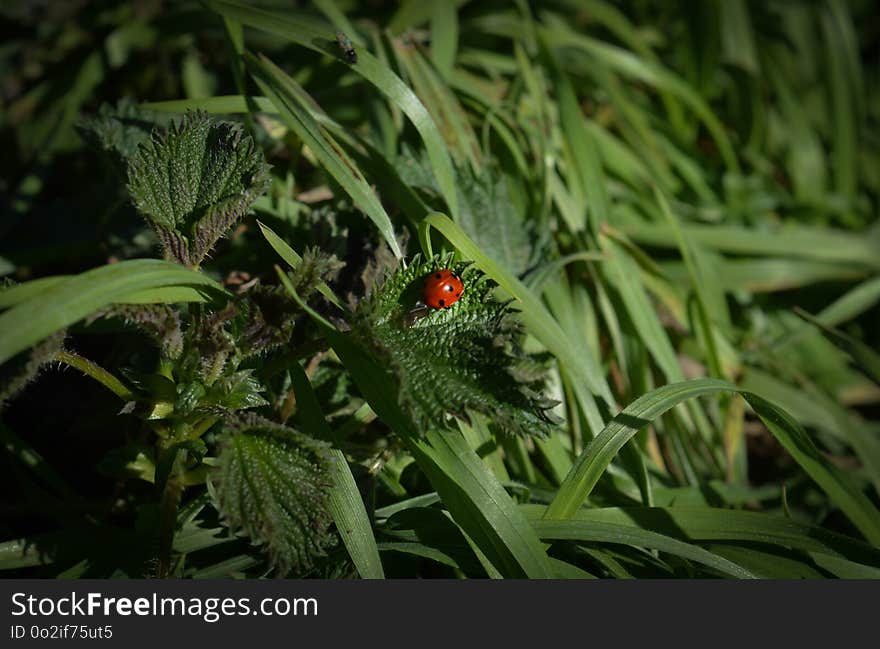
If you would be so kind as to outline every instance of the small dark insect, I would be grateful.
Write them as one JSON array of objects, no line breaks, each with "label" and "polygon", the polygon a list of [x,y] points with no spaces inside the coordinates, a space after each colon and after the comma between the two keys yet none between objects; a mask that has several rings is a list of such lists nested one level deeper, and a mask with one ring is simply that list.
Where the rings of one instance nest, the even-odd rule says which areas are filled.
[{"label": "small dark insect", "polygon": [[357,54],[351,41],[343,32],[337,30],[336,35],[337,44],[343,53],[344,53],[346,61],[350,64],[355,64],[358,60]]}]

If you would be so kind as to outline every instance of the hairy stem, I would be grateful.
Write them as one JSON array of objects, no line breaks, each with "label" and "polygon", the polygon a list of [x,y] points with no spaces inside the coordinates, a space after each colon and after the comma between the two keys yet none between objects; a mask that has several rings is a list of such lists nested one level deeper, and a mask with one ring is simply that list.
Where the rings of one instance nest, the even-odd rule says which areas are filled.
[{"label": "hairy stem", "polygon": [[157,570],[157,578],[167,578],[171,571],[171,558],[175,533],[177,525],[177,511],[183,489],[183,484],[179,476],[175,475],[168,478],[164,487],[160,507],[159,554]]},{"label": "hairy stem", "polygon": [[128,388],[115,376],[94,362],[73,352],[65,350],[61,350],[56,355],[55,359],[76,369],[100,383],[119,397],[126,401],[132,400],[134,396]]}]

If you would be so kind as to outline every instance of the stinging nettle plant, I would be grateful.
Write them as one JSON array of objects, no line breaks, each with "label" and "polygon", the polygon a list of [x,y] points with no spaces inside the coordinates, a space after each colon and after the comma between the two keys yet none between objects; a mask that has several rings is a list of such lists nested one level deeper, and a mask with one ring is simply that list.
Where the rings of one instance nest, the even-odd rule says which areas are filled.
[{"label": "stinging nettle plant", "polygon": [[[125,387],[123,414],[138,417],[153,435],[155,443],[111,454],[101,467],[113,474],[153,481],[159,493],[156,559],[149,571],[161,577],[179,574],[182,558],[174,552],[174,537],[191,518],[189,488],[206,489],[222,523],[236,536],[244,537],[267,551],[271,568],[279,575],[308,573],[337,544],[330,504],[336,462],[345,461],[316,430],[307,431],[289,424],[277,405],[286,388],[279,382],[277,369],[290,362],[290,349],[325,347],[304,308],[323,281],[332,277],[344,265],[317,249],[308,247],[280,287],[253,282],[236,294],[225,293],[185,308],[167,304],[113,304],[90,315],[85,324],[104,318],[115,319],[147,336],[159,354],[154,371],[125,367],[120,370]],[[457,435],[452,426],[455,417],[469,422],[471,412],[489,416],[501,433],[545,438],[560,420],[549,411],[556,404],[542,396],[546,360],[524,353],[519,343],[523,333],[510,303],[493,299],[494,283],[473,266],[448,256],[417,257],[388,271],[351,310],[343,314],[345,336],[388,373],[405,416],[420,435],[435,429]],[[156,234],[166,259],[197,270],[216,244],[243,217],[272,180],[262,152],[239,124],[211,119],[203,112],[190,112],[164,130],[156,129],[136,147],[119,147],[114,112],[106,111],[84,125],[92,140],[127,162],[127,186],[132,202]],[[465,284],[464,295],[451,308],[414,313],[426,276],[449,266]],[[381,246],[362,277],[373,276],[382,264]],[[55,359],[64,333],[51,339],[50,360]]]},{"label": "stinging nettle plant", "polygon": [[[302,324],[300,307],[279,287],[256,285],[237,295],[193,306],[186,313],[167,305],[114,305],[92,317],[116,317],[144,332],[159,349],[158,367],[152,374],[125,370],[133,395],[122,411],[142,417],[157,437],[153,468],[139,463],[142,478],[151,476],[161,491],[158,576],[175,573],[172,547],[178,508],[185,486],[215,481],[215,503],[222,519],[232,530],[266,547],[277,574],[303,573],[335,542],[328,508],[331,460],[325,444],[295,429],[256,415],[256,409],[266,407],[267,377],[258,375],[262,358],[290,344]],[[213,120],[203,113],[190,113],[163,133],[155,132],[128,161],[128,187],[133,201],[159,238],[165,258],[195,269],[266,189],[271,179],[262,153],[238,124]],[[317,284],[339,267],[336,262],[311,248],[288,279],[301,295],[310,297]]]}]

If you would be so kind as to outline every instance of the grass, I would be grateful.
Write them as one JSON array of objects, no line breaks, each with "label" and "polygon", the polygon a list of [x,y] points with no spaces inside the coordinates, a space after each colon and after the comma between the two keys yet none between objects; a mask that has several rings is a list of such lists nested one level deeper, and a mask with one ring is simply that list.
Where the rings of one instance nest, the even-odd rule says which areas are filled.
[{"label": "grass", "polygon": [[[10,280],[0,293],[0,418],[7,513],[0,525],[0,569],[10,576],[605,578],[876,578],[880,573],[880,391],[878,379],[880,132],[869,2],[704,3],[687,10],[663,3],[549,2],[394,3],[318,2],[293,10],[286,3],[209,0],[138,14],[126,3],[65,9],[52,19],[9,8],[1,16],[19,35],[0,55],[10,80],[0,121],[6,156],[0,272]],[[140,194],[129,161],[154,128],[164,130],[187,110],[238,123],[271,167],[267,192],[252,177],[222,177],[223,159],[238,160],[237,139],[199,168],[219,188],[169,234],[150,219],[150,201],[170,200],[193,172],[183,148],[171,161],[167,196]],[[447,310],[413,316],[418,284],[400,279],[439,259],[468,263],[468,299]],[[511,403],[545,408],[558,424],[513,435]],[[223,223],[222,189],[238,182],[249,194],[249,213]],[[176,237],[193,240],[226,235],[203,261],[174,254]],[[515,330],[479,315],[497,300]],[[251,466],[267,477],[265,486],[235,482]],[[468,302],[486,280],[496,287],[484,306]],[[498,348],[522,365],[486,367]],[[509,372],[529,397],[501,391]],[[246,319],[262,313],[260,349]],[[338,47],[337,30],[354,43],[355,58]]]}]

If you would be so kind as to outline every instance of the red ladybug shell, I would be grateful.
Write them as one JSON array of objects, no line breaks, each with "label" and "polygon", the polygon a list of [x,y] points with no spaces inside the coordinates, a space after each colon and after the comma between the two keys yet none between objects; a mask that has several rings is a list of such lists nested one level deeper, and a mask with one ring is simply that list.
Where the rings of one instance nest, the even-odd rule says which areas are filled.
[{"label": "red ladybug shell", "polygon": [[423,300],[428,307],[435,308],[446,308],[450,306],[460,298],[464,289],[463,281],[448,269],[434,271],[425,281],[423,292]]}]

